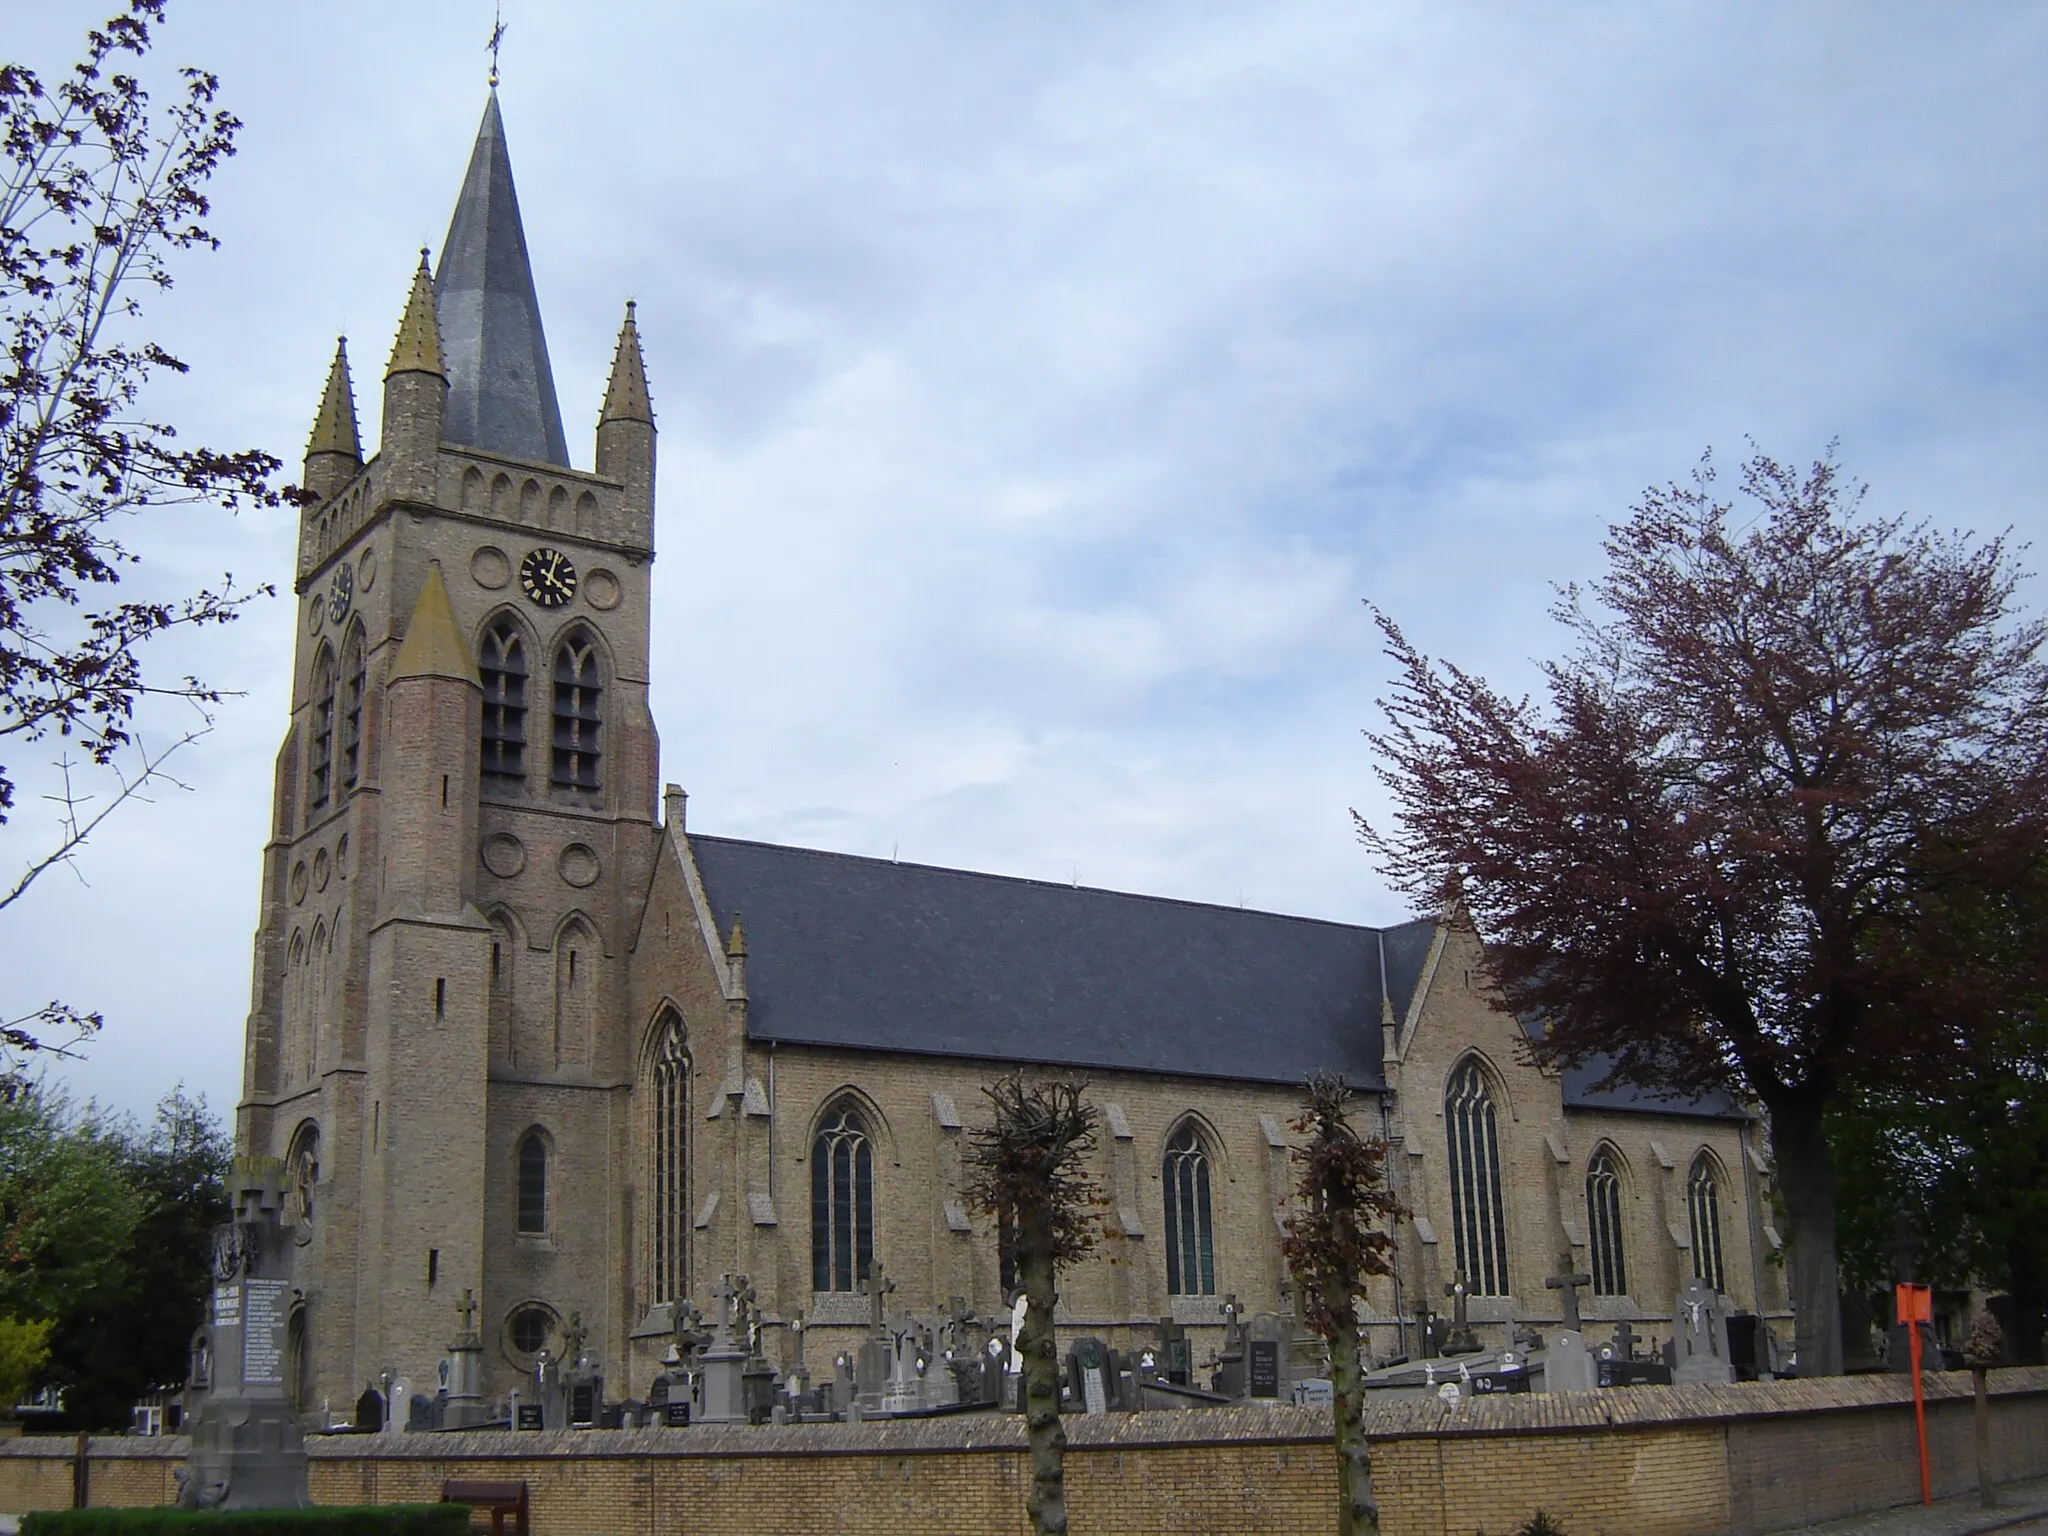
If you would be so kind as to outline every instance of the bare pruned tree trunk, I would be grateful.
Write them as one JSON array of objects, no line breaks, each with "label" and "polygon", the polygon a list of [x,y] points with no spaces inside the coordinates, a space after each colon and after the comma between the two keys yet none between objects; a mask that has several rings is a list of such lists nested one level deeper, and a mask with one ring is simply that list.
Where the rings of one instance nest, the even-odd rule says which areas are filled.
[{"label": "bare pruned tree trunk", "polygon": [[1035,1233],[1029,1221],[1019,1221],[1016,1240],[1017,1270],[1026,1300],[1024,1324],[1018,1346],[1021,1355],[1027,1431],[1031,1450],[1032,1486],[1027,1505],[1034,1531],[1042,1536],[1065,1536],[1068,1526],[1064,1486],[1064,1456],[1066,1438],[1059,1410],[1059,1366],[1055,1331],[1056,1279],[1049,1234],[1041,1221]]}]

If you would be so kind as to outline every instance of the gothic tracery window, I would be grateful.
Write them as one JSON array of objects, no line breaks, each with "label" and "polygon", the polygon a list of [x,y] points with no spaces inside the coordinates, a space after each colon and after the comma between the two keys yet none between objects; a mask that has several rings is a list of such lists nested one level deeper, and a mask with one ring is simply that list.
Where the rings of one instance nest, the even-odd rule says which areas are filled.
[{"label": "gothic tracery window", "polygon": [[685,1294],[687,1275],[686,1243],[689,1231],[687,1142],[690,1063],[682,1021],[670,1012],[656,1047],[653,1074],[652,1170],[654,1269],[653,1301],[673,1301]]},{"label": "gothic tracery window", "polygon": [[1694,1159],[1689,1174],[1687,1188],[1694,1276],[1704,1281],[1719,1293],[1726,1290],[1719,1217],[1717,1179],[1714,1164],[1704,1151]]},{"label": "gothic tracery window", "polygon": [[366,668],[362,629],[358,626],[351,633],[343,651],[341,704],[342,712],[341,786],[345,791],[355,788],[360,779]]},{"label": "gothic tracery window", "polygon": [[1453,1072],[1447,1087],[1445,1104],[1456,1266],[1465,1274],[1471,1294],[1493,1296],[1509,1294],[1505,1225],[1496,1113],[1483,1071],[1477,1059],[1468,1059]]},{"label": "gothic tracery window", "polygon": [[599,787],[601,681],[595,647],[587,636],[579,633],[566,638],[556,650],[553,674],[553,739],[551,784],[561,787],[595,792]]},{"label": "gothic tracery window", "polygon": [[1184,1121],[1167,1142],[1162,1168],[1168,1293],[1176,1295],[1210,1295],[1215,1293],[1214,1251],[1209,1160],[1194,1123]]},{"label": "gothic tracery window", "polygon": [[479,668],[482,686],[481,774],[485,780],[520,781],[525,775],[527,665],[523,641],[516,625],[509,619],[501,619],[486,632],[482,645]]},{"label": "gothic tracery window", "polygon": [[309,788],[309,807],[316,811],[326,807],[331,797],[332,782],[336,692],[333,653],[323,644],[314,664],[312,688],[312,746]]},{"label": "gothic tracery window", "polygon": [[517,1233],[524,1235],[544,1235],[548,1228],[548,1146],[544,1134],[536,1129],[527,1132],[520,1140],[517,1153]]},{"label": "gothic tracery window", "polygon": [[853,1291],[873,1264],[873,1148],[867,1125],[857,1107],[843,1103],[825,1116],[812,1144],[812,1288],[816,1291]]},{"label": "gothic tracery window", "polygon": [[1603,1147],[1597,1152],[1588,1167],[1586,1183],[1586,1201],[1592,1262],[1593,1290],[1595,1295],[1619,1296],[1627,1293],[1619,1169],[1610,1149]]}]

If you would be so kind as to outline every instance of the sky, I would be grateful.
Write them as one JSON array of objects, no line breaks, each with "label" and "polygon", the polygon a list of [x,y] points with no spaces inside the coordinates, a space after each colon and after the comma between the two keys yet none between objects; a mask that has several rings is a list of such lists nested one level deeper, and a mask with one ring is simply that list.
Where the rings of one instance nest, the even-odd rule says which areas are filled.
[{"label": "sky", "polygon": [[[2029,3],[1328,3],[632,4],[507,0],[500,97],[573,462],[584,468],[624,301],[636,299],[660,433],[653,699],[666,779],[689,789],[693,830],[1365,923],[1408,915],[1353,835],[1351,809],[1385,815],[1367,739],[1389,676],[1367,604],[1387,609],[1424,649],[1519,689],[1563,642],[1547,616],[1554,585],[1598,574],[1601,537],[1648,485],[1686,478],[1707,447],[1732,471],[1747,442],[1803,463],[1833,442],[1878,511],[2042,543],[2048,392],[2048,8]],[[150,398],[190,442],[267,448],[296,470],[337,333],[348,334],[365,430],[419,247],[441,242],[486,96],[488,2],[173,0],[149,68],[202,64],[246,126],[213,187],[218,252],[181,261],[147,328],[192,367]],[[87,1056],[52,1070],[72,1094],[140,1115],[177,1083],[227,1112],[237,1099],[273,758],[285,728],[294,610],[286,595],[227,629],[160,647],[150,665],[234,691],[177,766],[185,785],[128,808],[0,920],[10,1012],[59,997],[107,1016]],[[290,588],[292,515],[170,512],[133,525],[133,591],[184,592],[223,573]],[[111,0],[0,0],[0,55],[56,76]],[[17,868],[50,836],[50,747],[9,747],[25,789],[0,851]]]}]

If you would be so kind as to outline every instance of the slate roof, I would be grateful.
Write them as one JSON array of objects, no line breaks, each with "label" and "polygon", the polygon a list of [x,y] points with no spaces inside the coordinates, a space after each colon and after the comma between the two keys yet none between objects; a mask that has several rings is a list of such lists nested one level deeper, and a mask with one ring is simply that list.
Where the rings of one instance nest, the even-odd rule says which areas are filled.
[{"label": "slate roof", "polygon": [[487,102],[471,158],[434,274],[436,306],[449,386],[443,430],[446,440],[513,457],[569,466],[569,459],[495,90]]},{"label": "slate roof", "polygon": [[[1751,1115],[1732,1096],[1720,1090],[1689,1098],[1627,1083],[1601,1089],[1593,1086],[1612,1069],[1613,1056],[1600,1052],[1577,1066],[1560,1070],[1562,1097],[1565,1107],[1592,1110],[1649,1113],[1701,1118],[1746,1119]],[[1544,1027],[1540,1018],[1524,1017],[1519,1021],[1531,1039],[1543,1039]]]},{"label": "slate roof", "polygon": [[722,933],[741,915],[748,942],[749,1034],[763,1041],[1291,1084],[1319,1069],[1340,1070],[1359,1088],[1381,1088],[1382,997],[1400,1017],[1414,991],[1433,930],[1428,920],[1383,929],[693,834],[688,841]]}]

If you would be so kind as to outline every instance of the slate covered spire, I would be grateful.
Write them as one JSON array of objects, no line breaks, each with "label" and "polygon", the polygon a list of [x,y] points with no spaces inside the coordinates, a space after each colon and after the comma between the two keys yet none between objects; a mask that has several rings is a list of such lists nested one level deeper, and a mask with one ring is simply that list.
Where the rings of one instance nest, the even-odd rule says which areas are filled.
[{"label": "slate covered spire", "polygon": [[328,499],[362,468],[361,448],[345,340],[340,338],[304,456],[303,486],[322,500]]},{"label": "slate covered spire", "polygon": [[569,459],[495,90],[488,99],[471,158],[433,280],[449,387],[443,436],[449,441],[515,457],[569,466]]}]

